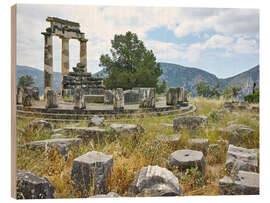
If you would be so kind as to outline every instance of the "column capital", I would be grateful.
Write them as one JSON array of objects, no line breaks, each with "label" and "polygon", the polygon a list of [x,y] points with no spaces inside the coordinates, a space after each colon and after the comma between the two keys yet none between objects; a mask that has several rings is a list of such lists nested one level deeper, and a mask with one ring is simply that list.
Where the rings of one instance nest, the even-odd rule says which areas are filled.
[{"label": "column capital", "polygon": [[87,42],[89,40],[87,39],[79,39],[80,42]]},{"label": "column capital", "polygon": [[48,32],[41,32],[42,35],[47,36],[52,36],[52,34]]},{"label": "column capital", "polygon": [[68,38],[66,37],[60,36],[59,38],[62,40],[70,40],[72,38]]}]

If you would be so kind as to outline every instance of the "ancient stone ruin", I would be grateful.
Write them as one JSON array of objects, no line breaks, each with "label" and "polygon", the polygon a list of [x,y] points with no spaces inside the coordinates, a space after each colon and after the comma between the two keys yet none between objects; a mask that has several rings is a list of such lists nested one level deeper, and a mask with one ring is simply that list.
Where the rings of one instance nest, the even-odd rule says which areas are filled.
[{"label": "ancient stone ruin", "polygon": [[[62,74],[61,85],[63,80],[64,76],[68,75],[69,71],[69,40],[74,39],[79,40],[80,44],[80,63],[84,65],[85,70],[83,71],[86,72],[87,70],[87,47],[86,43],[89,40],[85,39],[85,34],[80,31],[80,24],[78,23],[54,17],[47,17],[46,21],[50,22],[50,27],[46,28],[47,31],[40,33],[44,35],[44,44],[45,42],[44,51],[44,89],[47,87],[53,88],[53,36],[58,36],[62,41],[62,54],[61,58],[62,62],[62,66],[61,70]],[[61,89],[63,89],[63,85],[62,87]]]},{"label": "ancient stone ruin", "polygon": [[47,178],[43,178],[39,177],[32,173],[28,171],[22,170],[17,170],[16,173],[16,181],[17,195],[17,199],[47,199],[54,198],[54,194],[55,190],[54,186],[49,182]]},{"label": "ancient stone ruin", "polygon": [[113,155],[107,155],[101,152],[91,151],[73,160],[71,175],[71,179],[74,183],[73,186],[75,190],[82,191],[82,196],[87,197],[89,196],[89,192],[92,188],[94,195],[101,194],[106,194],[108,189],[107,186],[107,182],[110,171],[113,164]]},{"label": "ancient stone ruin", "polygon": [[156,92],[155,88],[139,88],[139,102],[140,102],[139,104],[140,108],[155,108],[156,102]]},{"label": "ancient stone ruin", "polygon": [[187,101],[187,94],[186,90],[182,87],[178,87],[176,88],[169,88],[169,90],[167,92],[166,97],[166,101],[167,105],[181,105],[185,106]]},{"label": "ancient stone ruin", "polygon": [[124,97],[123,90],[122,88],[118,88],[115,90],[114,91],[113,104],[114,110],[119,111],[119,110],[123,110],[124,108]]},{"label": "ancient stone ruin", "polygon": [[[98,78],[92,77],[91,73],[85,72],[84,72],[85,69],[84,64],[78,63],[76,67],[72,68],[75,71],[67,73],[67,75],[63,76],[62,87],[63,87],[62,92],[62,96],[65,97],[69,97],[74,95],[75,88],[80,86],[82,90],[83,88],[84,95],[104,95],[104,91],[103,78]],[[83,71],[79,71],[81,68]]]},{"label": "ancient stone ruin", "polygon": [[137,173],[136,177],[131,186],[129,192],[131,196],[181,196],[182,194],[182,189],[176,176],[170,171],[165,168],[162,168],[158,166],[154,166],[148,165],[150,166],[144,167],[139,171]]}]

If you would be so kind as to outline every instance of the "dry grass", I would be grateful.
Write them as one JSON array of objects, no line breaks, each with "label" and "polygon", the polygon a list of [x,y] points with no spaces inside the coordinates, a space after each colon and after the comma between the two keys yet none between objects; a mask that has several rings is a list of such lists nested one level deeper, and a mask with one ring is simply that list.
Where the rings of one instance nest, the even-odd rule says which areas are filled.
[{"label": "dry grass", "polygon": [[[231,123],[243,124],[252,127],[255,131],[254,137],[242,141],[243,147],[252,148],[259,148],[259,124],[258,113],[254,113],[247,111],[232,113],[225,113],[221,118],[215,117],[215,113],[223,107],[223,100],[199,98],[191,99],[191,103],[196,104],[197,110],[193,115],[207,115],[209,118],[208,125],[202,129],[198,135],[191,134],[186,129],[182,132],[176,132],[181,134],[180,142],[176,144],[170,144],[156,140],[156,136],[163,134],[167,135],[175,133],[172,128],[159,125],[162,123],[172,123],[175,116],[168,116],[156,117],[146,116],[143,118],[134,118],[127,120],[106,121],[105,126],[106,130],[111,123],[125,123],[140,124],[146,129],[146,133],[140,136],[139,139],[107,139],[105,142],[96,144],[92,142],[83,145],[78,149],[71,149],[67,160],[59,157],[56,151],[53,151],[48,154],[20,149],[17,150],[17,168],[31,171],[38,176],[47,177],[51,183],[56,187],[56,198],[63,198],[80,197],[80,194],[72,192],[70,176],[73,159],[89,151],[98,151],[113,155],[114,162],[108,184],[109,191],[113,191],[123,196],[127,196],[129,188],[137,172],[143,167],[149,165],[158,165],[162,167],[166,167],[167,157],[176,150],[189,148],[188,141],[189,137],[199,137],[208,138],[211,143],[215,143],[223,137],[219,132],[218,128],[223,128],[227,126]],[[183,195],[218,195],[218,179],[225,175],[224,169],[226,154],[226,150],[224,147],[219,154],[209,153],[206,157],[207,164],[205,180],[204,184],[196,185],[196,176],[190,175],[190,180],[184,182],[180,179],[183,189]],[[34,132],[27,126],[31,120],[17,120],[17,145],[23,144],[31,141],[38,140],[48,139],[51,135],[45,132]],[[59,128],[65,125],[64,123],[57,123],[54,127]],[[82,122],[78,126],[87,126],[87,122]],[[177,171],[173,173],[177,176]]]}]

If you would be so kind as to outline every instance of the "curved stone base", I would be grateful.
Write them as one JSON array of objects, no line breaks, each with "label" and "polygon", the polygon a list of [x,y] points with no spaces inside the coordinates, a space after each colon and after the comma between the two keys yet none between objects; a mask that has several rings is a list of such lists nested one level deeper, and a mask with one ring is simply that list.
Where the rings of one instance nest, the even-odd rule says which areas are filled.
[{"label": "curved stone base", "polygon": [[71,105],[61,104],[56,108],[51,108],[47,109],[41,105],[42,103],[37,104],[31,107],[22,107],[21,105],[17,105],[17,118],[41,118],[45,120],[58,121],[76,121],[87,120],[91,119],[95,115],[101,115],[107,119],[114,118],[130,118],[134,116],[138,117],[142,117],[146,115],[157,116],[169,115],[170,114],[180,115],[193,112],[197,109],[191,104],[185,107],[180,107],[161,105],[155,107],[157,108],[142,109],[137,106],[139,105],[125,105],[125,108],[122,110],[114,110],[112,105],[100,105],[91,104],[86,107],[86,109],[73,109]]}]

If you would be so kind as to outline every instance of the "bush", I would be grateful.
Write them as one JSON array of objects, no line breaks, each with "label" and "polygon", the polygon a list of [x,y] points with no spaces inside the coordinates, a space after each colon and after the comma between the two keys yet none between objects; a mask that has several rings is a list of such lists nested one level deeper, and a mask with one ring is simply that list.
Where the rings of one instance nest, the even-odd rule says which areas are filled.
[{"label": "bush", "polygon": [[181,181],[183,184],[192,188],[199,188],[203,187],[206,183],[206,181],[204,177],[198,169],[193,167],[191,168],[186,170],[183,176],[181,177]]}]

